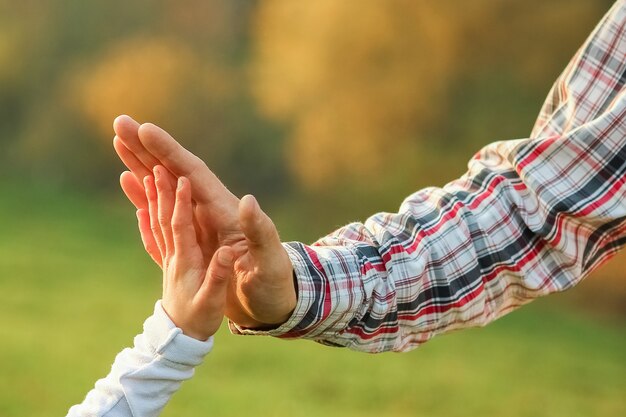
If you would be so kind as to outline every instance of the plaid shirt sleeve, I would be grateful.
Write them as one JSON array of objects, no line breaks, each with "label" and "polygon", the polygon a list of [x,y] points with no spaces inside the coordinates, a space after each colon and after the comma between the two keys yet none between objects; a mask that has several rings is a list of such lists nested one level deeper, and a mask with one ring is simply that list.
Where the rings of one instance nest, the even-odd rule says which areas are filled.
[{"label": "plaid shirt sleeve", "polygon": [[292,317],[278,329],[264,332],[233,328],[235,332],[247,334],[269,334],[284,338],[309,338],[328,345],[343,346],[364,352],[404,351],[414,348],[436,335],[462,328],[484,325],[540,296],[572,287],[626,244],[626,97],[623,86],[626,79],[626,1],[618,1],[602,20],[554,84],[529,138],[492,143],[484,148],[470,161],[465,175],[441,188],[427,188],[414,193],[403,202],[398,213],[378,213],[363,223],[349,224],[310,246],[295,242],[284,244],[296,271],[299,299]]}]

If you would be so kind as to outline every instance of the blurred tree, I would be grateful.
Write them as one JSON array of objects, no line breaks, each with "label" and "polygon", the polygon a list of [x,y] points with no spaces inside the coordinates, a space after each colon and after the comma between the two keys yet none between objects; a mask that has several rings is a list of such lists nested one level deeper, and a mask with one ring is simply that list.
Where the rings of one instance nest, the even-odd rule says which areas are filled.
[{"label": "blurred tree", "polygon": [[443,91],[453,66],[456,45],[439,2],[414,2],[399,0],[388,2],[367,1],[358,3],[327,0],[312,2],[293,2],[285,0],[261,2],[255,24],[257,61],[254,71],[255,91],[262,109],[270,116],[294,124],[288,154],[291,165],[305,185],[318,188],[333,178],[347,175],[368,180],[380,173],[397,147],[408,141],[418,127],[438,119],[441,106],[432,106],[429,100],[444,101]]},{"label": "blurred tree", "polygon": [[4,174],[89,187],[116,185],[120,164],[115,161],[110,143],[112,118],[121,113],[131,114],[141,121],[151,121],[166,127],[203,158],[238,192],[257,189],[259,194],[275,195],[285,189],[281,135],[275,128],[257,115],[247,88],[246,74],[249,14],[254,4],[243,1],[211,0],[189,0],[183,5],[171,0],[124,2],[117,0],[102,2],[61,1],[57,0],[25,1],[15,5],[0,0],[0,119],[0,138],[8,148],[0,157]]},{"label": "blurred tree", "polygon": [[285,0],[248,1],[244,0],[112,0],[91,2],[76,0],[0,0],[0,171],[3,181],[11,177],[83,188],[90,191],[117,187],[117,176],[122,167],[110,147],[112,117],[123,112],[164,126],[207,163],[238,194],[254,192],[275,212],[288,238],[312,239],[331,228],[382,210],[395,211],[401,198],[426,185],[440,185],[462,173],[469,156],[487,142],[527,135],[552,81],[613,0],[490,0],[458,1],[362,0],[297,2]]},{"label": "blurred tree", "polygon": [[478,0],[464,4],[460,21],[459,40],[465,47],[460,48],[457,64],[459,71],[450,87],[447,114],[455,114],[455,123],[442,123],[443,130],[439,134],[447,145],[458,143],[457,149],[468,154],[486,143],[496,140],[523,137],[528,135],[550,86],[611,4],[611,1],[567,0],[557,0],[546,2],[538,0],[522,1]]},{"label": "blurred tree", "polygon": [[[450,145],[461,144],[466,159],[469,155],[467,143],[474,148],[489,141],[527,134],[552,80],[606,9],[606,5],[592,0],[524,1],[481,0],[474,2],[445,1],[433,2],[414,2],[410,0],[342,2],[327,0],[312,2],[294,2],[287,0],[272,0],[261,3],[255,20],[255,47],[254,86],[257,99],[265,114],[291,127],[287,153],[291,167],[304,186],[317,191],[330,182],[344,181],[352,186],[373,187],[384,170],[390,182],[397,180],[397,176],[416,177],[423,172],[417,167],[420,148],[437,142],[446,145],[442,152],[456,152]],[[514,103],[504,119],[499,119],[498,103]],[[398,171],[396,164],[409,151],[415,159]],[[466,133],[474,119],[485,127]],[[488,95],[494,88],[504,88],[499,96]],[[517,107],[515,101],[518,93],[521,98]],[[485,96],[490,103],[481,103]]]},{"label": "blurred tree", "polygon": [[226,72],[209,71],[207,63],[199,61],[185,44],[168,39],[140,37],[132,39],[124,39],[108,48],[93,62],[75,73],[69,73],[69,94],[74,96],[76,112],[81,113],[99,129],[99,136],[108,140],[112,131],[111,125],[113,118],[121,113],[131,114],[139,120],[153,120],[172,121],[170,115],[176,114],[176,106],[189,97],[191,91],[201,89],[222,97],[227,94],[229,81]]}]

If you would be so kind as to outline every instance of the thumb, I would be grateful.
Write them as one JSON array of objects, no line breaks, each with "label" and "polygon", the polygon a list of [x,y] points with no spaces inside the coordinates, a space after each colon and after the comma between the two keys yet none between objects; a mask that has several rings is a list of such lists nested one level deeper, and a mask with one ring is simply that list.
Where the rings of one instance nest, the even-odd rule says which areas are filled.
[{"label": "thumb", "polygon": [[227,290],[233,276],[234,256],[233,249],[227,246],[223,246],[217,250],[212,258],[203,283],[198,293],[199,298],[206,306],[215,311],[223,312],[225,306]]},{"label": "thumb", "polygon": [[254,196],[250,195],[246,195],[241,200],[239,204],[239,219],[241,228],[249,243],[251,250],[267,248],[281,243],[275,226],[270,218],[263,212]]}]

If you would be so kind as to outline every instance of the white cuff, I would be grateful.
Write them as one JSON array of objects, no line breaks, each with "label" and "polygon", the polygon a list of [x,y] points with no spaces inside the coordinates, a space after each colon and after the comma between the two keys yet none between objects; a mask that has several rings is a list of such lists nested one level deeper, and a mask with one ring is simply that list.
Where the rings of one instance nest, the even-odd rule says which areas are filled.
[{"label": "white cuff", "polygon": [[144,322],[144,336],[150,349],[157,354],[162,356],[170,361],[189,366],[196,366],[202,363],[203,358],[211,351],[213,344],[213,336],[209,337],[206,341],[201,341],[183,334],[182,330],[175,325],[164,310],[160,300],[156,302],[153,315]]}]

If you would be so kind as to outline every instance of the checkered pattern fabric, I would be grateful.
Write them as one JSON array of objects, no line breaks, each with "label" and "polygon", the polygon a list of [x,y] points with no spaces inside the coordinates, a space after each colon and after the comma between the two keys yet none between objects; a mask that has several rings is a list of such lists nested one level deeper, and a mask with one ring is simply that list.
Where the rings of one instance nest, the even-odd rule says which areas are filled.
[{"label": "checkered pattern fabric", "polygon": [[266,333],[232,327],[235,332],[247,334],[269,334],[285,338],[309,338],[328,345],[343,346],[366,352],[403,351],[416,347],[436,335],[456,329],[484,325],[540,296],[572,287],[626,244],[626,98],[623,87],[626,77],[626,1],[617,1],[571,61],[550,92],[529,138],[492,143],[481,150],[470,162],[465,175],[441,188],[427,188],[414,193],[403,202],[397,214],[378,213],[363,223],[350,224],[311,245],[294,242],[285,244],[296,273],[299,299],[292,317],[279,328]]}]

